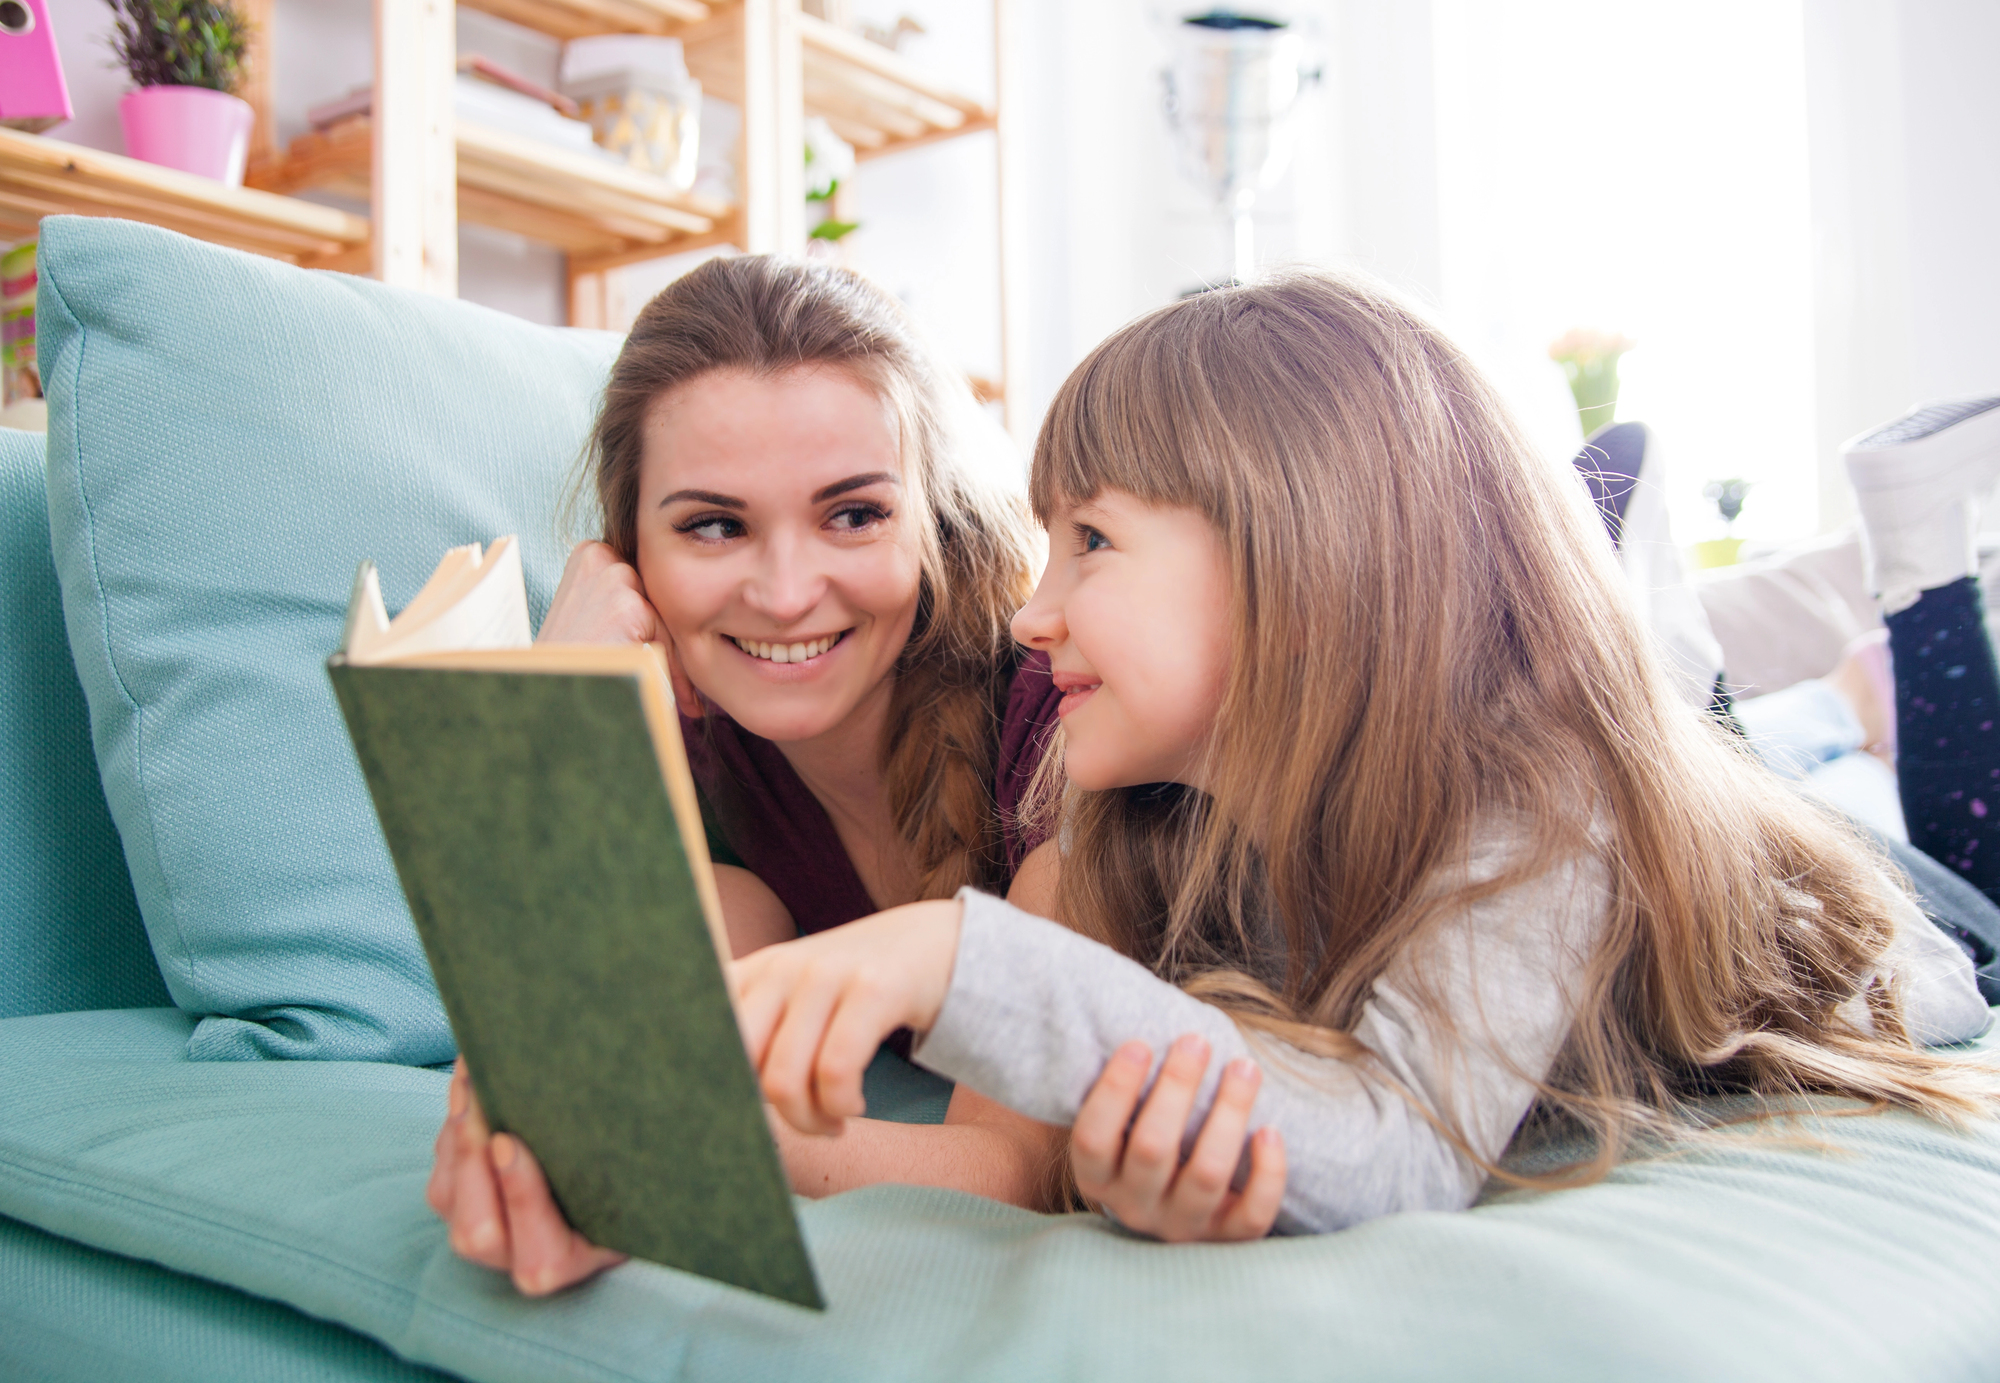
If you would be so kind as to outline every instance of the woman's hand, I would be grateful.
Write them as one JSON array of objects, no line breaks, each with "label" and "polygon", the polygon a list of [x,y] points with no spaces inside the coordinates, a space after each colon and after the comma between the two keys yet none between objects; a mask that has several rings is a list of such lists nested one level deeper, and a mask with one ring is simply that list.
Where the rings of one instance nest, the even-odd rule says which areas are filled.
[{"label": "woman's hand", "polygon": [[702,715],[700,697],[683,672],[674,646],[664,624],[647,595],[637,569],[619,559],[611,546],[600,541],[585,541],[572,548],[556,593],[534,641],[539,644],[621,644],[654,643],[664,646],[676,703],[690,716]]},{"label": "woman's hand", "polygon": [[664,625],[646,595],[637,569],[619,560],[614,550],[604,542],[588,541],[577,544],[568,557],[560,583],[536,638],[537,643],[588,644],[660,643],[666,640]]},{"label": "woman's hand", "polygon": [[1215,1099],[1187,1162],[1179,1160],[1184,1131],[1211,1054],[1207,1042],[1191,1033],[1173,1043],[1150,1094],[1139,1100],[1153,1057],[1145,1043],[1128,1042],[1115,1053],[1081,1107],[1071,1133],[1070,1158],[1080,1192],[1109,1211],[1125,1227],[1170,1242],[1256,1239],[1271,1231],[1287,1181],[1282,1138],[1275,1127],[1264,1127],[1249,1139],[1250,1171],[1241,1190],[1230,1189],[1243,1152],[1249,1116],[1262,1075],[1248,1059],[1231,1062],[1222,1075]]},{"label": "woman's hand", "polygon": [[765,1096],[784,1119],[803,1133],[840,1134],[845,1119],[865,1113],[861,1078],[883,1039],[901,1026],[925,1032],[933,1025],[949,987],[963,909],[955,899],[908,904],[823,932],[762,949],[731,965],[732,990],[745,1043]]},{"label": "woman's hand", "polygon": [[430,1206],[449,1224],[451,1248],[467,1260],[510,1274],[518,1290],[529,1297],[550,1294],[624,1261],[624,1256],[592,1245],[568,1225],[554,1203],[538,1165],[521,1140],[506,1134],[490,1135],[461,1057],[456,1066],[450,1088],[448,1116],[437,1138],[433,1172],[425,1193]]}]

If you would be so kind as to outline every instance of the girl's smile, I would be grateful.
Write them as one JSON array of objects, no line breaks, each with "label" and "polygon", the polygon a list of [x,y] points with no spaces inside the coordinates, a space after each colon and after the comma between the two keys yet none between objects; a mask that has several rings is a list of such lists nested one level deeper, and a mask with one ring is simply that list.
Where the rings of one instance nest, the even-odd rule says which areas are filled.
[{"label": "girl's smile", "polygon": [[1052,673],[1055,687],[1064,694],[1058,706],[1058,715],[1065,717],[1081,707],[1102,684],[1097,677],[1057,670]]}]

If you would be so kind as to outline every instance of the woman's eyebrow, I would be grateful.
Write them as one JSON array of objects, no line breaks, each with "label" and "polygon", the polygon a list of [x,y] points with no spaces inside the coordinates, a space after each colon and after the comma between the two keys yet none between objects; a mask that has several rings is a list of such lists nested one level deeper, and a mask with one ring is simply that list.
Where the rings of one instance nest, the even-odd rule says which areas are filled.
[{"label": "woman's eyebrow", "polygon": [[900,484],[895,474],[884,472],[875,472],[852,476],[824,487],[811,495],[811,501],[816,503],[879,483]]},{"label": "woman's eyebrow", "polygon": [[739,510],[747,508],[747,503],[742,499],[714,492],[691,489],[681,489],[666,495],[660,502],[660,508],[679,501],[688,500],[721,507]]}]

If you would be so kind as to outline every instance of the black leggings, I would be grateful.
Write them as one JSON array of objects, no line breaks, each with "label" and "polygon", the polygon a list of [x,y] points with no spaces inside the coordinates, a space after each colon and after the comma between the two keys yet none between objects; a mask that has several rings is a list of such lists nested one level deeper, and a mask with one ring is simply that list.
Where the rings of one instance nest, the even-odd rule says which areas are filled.
[{"label": "black leggings", "polygon": [[2000,902],[2000,670],[1987,634],[1977,581],[1970,577],[1922,593],[1914,605],[1886,618],[1895,675],[1899,790],[1911,842],[1994,901]]}]

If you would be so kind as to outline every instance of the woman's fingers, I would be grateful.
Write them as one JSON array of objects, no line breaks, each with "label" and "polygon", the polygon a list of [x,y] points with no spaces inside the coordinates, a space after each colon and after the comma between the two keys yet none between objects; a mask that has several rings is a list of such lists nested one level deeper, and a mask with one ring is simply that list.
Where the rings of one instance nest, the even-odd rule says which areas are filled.
[{"label": "woman's fingers", "polygon": [[1211,1049],[1205,1039],[1191,1033],[1179,1037],[1170,1048],[1156,1080],[1127,1136],[1119,1179],[1127,1196],[1134,1197],[1148,1212],[1141,1227],[1155,1233],[1154,1218],[1180,1164],[1181,1145],[1198,1088],[1208,1064]]},{"label": "woman's fingers", "polygon": [[1168,1241],[1185,1241],[1207,1237],[1221,1210],[1231,1197],[1231,1184],[1244,1154],[1249,1117],[1262,1076],[1255,1062],[1241,1058],[1225,1066],[1215,1097],[1190,1156],[1175,1176],[1154,1232]]},{"label": "woman's fingers", "polygon": [[535,1158],[518,1139],[502,1133],[491,1140],[491,1157],[506,1210],[512,1249],[511,1275],[519,1291],[532,1296],[545,1295],[568,1286],[620,1261],[624,1257],[591,1244],[569,1226],[554,1202]]},{"label": "woman's fingers", "polygon": [[463,1058],[455,1063],[453,1076],[448,1087],[447,1113],[435,1141],[433,1170],[426,1188],[426,1200],[435,1213],[449,1222],[452,1213],[454,1177],[457,1164],[458,1128],[467,1104]]},{"label": "woman's fingers", "polygon": [[1152,1053],[1145,1043],[1134,1041],[1123,1044],[1113,1055],[1082,1104],[1071,1129],[1070,1152],[1072,1169],[1082,1193],[1100,1201],[1117,1175],[1124,1150],[1125,1137],[1151,1065]]},{"label": "woman's fingers", "polygon": [[1281,1205],[1287,1178],[1287,1165],[1282,1137],[1276,1127],[1268,1126],[1257,1131],[1250,1141],[1251,1171],[1245,1185],[1215,1223],[1207,1237],[1222,1240],[1241,1240],[1261,1238],[1271,1231]]}]

